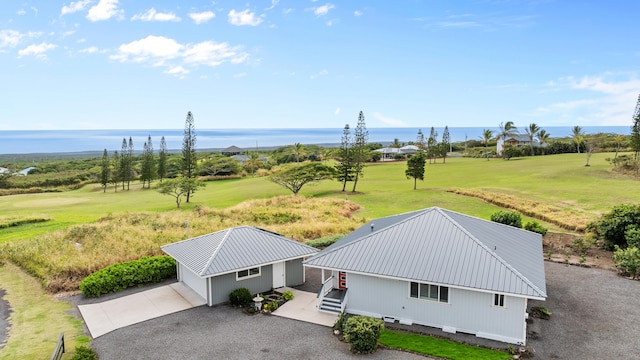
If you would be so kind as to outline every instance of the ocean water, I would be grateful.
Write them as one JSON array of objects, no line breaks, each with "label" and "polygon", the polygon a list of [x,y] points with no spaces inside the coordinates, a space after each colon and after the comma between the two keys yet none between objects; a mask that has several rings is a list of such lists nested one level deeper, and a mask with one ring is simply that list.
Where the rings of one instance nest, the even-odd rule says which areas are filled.
[{"label": "ocean water", "polygon": [[[110,154],[116,150],[120,151],[123,138],[132,138],[135,151],[141,151],[148,136],[151,136],[154,149],[158,150],[161,139],[164,135],[168,150],[182,149],[183,129],[158,130],[147,130],[34,130],[0,131],[0,155],[40,153],[101,152],[106,148]],[[307,144],[340,144],[343,128],[247,129],[196,129],[197,141],[197,149],[219,150],[233,145],[243,148],[270,148],[298,143]],[[391,143],[395,138],[404,143],[416,140],[419,128],[402,127],[404,128],[369,128],[369,142]],[[479,140],[485,127],[449,127],[452,143],[468,140]],[[630,126],[583,126],[583,131],[587,134],[603,133],[630,134]],[[571,136],[572,126],[565,127],[543,127],[554,138]],[[430,133],[430,127],[421,128],[426,139]],[[444,128],[435,128],[440,141]],[[499,128],[487,127],[497,133]]]}]

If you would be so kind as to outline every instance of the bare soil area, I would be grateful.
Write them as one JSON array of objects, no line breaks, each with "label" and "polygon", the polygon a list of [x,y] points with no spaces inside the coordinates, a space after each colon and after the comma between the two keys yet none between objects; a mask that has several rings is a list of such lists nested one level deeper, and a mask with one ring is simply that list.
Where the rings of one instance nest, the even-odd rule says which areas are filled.
[{"label": "bare soil area", "polygon": [[545,260],[554,262],[615,271],[616,269],[612,260],[612,252],[604,250],[592,244],[588,244],[587,240],[584,241],[584,247],[576,246],[574,241],[581,236],[568,233],[555,233],[549,232],[543,238],[543,249]]}]

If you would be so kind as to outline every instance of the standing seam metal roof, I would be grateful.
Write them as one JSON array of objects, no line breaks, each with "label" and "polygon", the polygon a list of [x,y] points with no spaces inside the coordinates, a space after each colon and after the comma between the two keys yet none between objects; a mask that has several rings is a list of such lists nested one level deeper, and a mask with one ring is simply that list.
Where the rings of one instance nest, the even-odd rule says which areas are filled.
[{"label": "standing seam metal roof", "polygon": [[434,207],[409,213],[392,216],[371,221],[305,262],[309,266],[330,268],[439,284],[472,288],[539,298],[546,297],[541,235],[535,233]]},{"label": "standing seam metal roof", "polygon": [[303,257],[317,253],[316,249],[273,232],[261,228],[246,226],[239,226],[208,234],[182,241],[162,246],[162,250],[201,277],[208,277],[248,268],[285,260]]}]

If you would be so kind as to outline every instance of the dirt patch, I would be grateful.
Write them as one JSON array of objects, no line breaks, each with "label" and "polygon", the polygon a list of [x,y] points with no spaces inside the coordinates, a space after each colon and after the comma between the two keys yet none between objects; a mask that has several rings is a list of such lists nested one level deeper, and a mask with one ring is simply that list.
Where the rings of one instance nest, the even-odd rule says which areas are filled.
[{"label": "dirt patch", "polygon": [[608,270],[616,271],[612,258],[612,252],[601,249],[594,244],[589,244],[586,239],[580,244],[576,244],[576,239],[581,237],[580,236],[568,233],[556,233],[548,232],[543,238],[543,248],[545,260],[554,262]]}]

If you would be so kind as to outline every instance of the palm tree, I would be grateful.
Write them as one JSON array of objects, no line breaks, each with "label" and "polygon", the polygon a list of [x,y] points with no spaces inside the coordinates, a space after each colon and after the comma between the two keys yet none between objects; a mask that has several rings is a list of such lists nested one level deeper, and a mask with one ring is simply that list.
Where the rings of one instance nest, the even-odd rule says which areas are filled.
[{"label": "palm tree", "polygon": [[499,132],[497,138],[498,139],[502,138],[503,141],[506,141],[506,137],[510,137],[518,134],[518,131],[516,126],[515,126],[513,121],[508,121],[505,123],[500,123],[499,126],[500,131]]},{"label": "palm tree", "polygon": [[539,133],[541,129],[537,124],[533,123],[531,123],[528,128],[525,128],[526,134],[528,135],[531,149],[531,155],[534,156],[535,154],[533,144],[533,140],[535,136]]},{"label": "palm tree", "polygon": [[548,141],[550,137],[550,134],[545,131],[547,130],[542,129],[538,132],[537,137],[537,138],[541,146],[545,144],[548,144]]},{"label": "palm tree", "polygon": [[248,151],[250,152],[247,152],[248,159],[244,162],[244,167],[249,170],[252,176],[253,176],[256,170],[260,168],[263,164],[259,153],[252,151]]},{"label": "palm tree", "polygon": [[488,146],[489,141],[493,138],[493,131],[489,129],[484,129],[481,137],[481,141],[485,146],[485,150],[487,161],[489,161],[489,157]]},{"label": "palm tree", "polygon": [[623,135],[618,135],[613,139],[615,139],[616,147],[616,152],[614,158],[614,160],[617,159],[618,153],[625,139],[625,136]]},{"label": "palm tree", "polygon": [[306,155],[306,151],[304,147],[305,146],[300,143],[296,143],[292,146],[291,151],[291,152],[294,156],[296,160],[296,162],[300,162],[300,157]]},{"label": "palm tree", "polygon": [[577,147],[577,152],[580,153],[580,146],[582,142],[584,137],[584,133],[581,127],[579,126],[575,126],[572,130],[572,134],[573,140],[576,143]]}]

